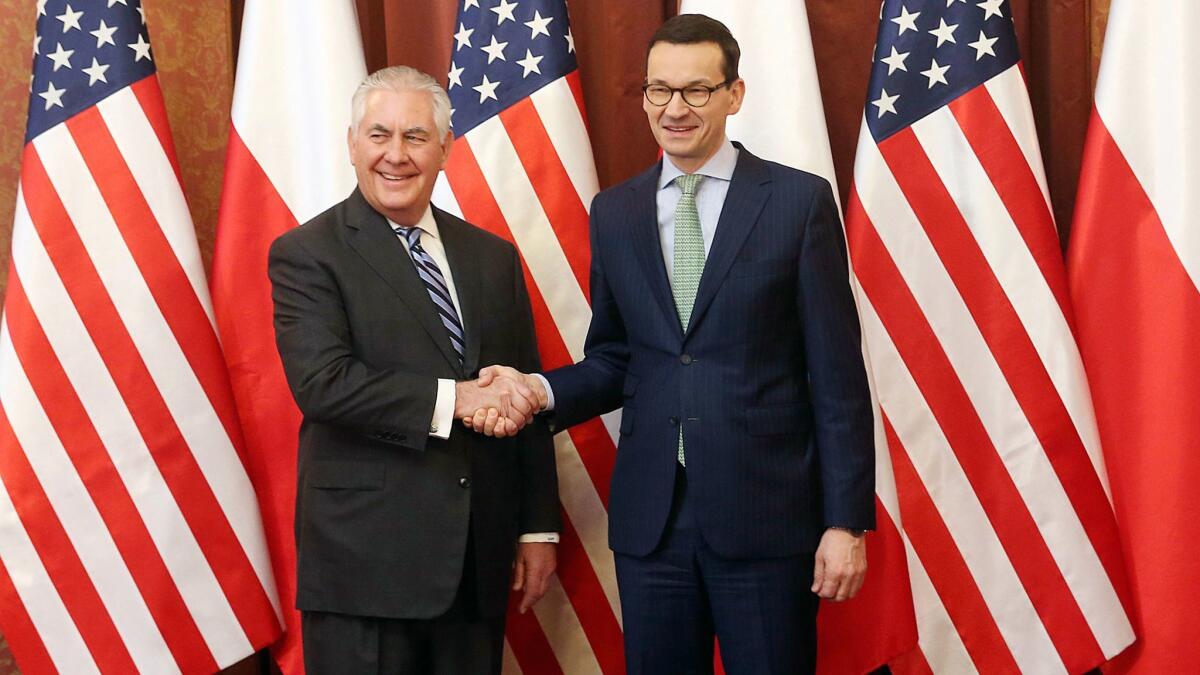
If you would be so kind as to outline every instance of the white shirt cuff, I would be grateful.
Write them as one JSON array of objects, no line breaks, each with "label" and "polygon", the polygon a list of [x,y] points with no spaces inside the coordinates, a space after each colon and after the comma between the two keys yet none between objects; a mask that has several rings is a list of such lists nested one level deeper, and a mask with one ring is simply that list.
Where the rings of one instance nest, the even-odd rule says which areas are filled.
[{"label": "white shirt cuff", "polygon": [[456,400],[455,393],[455,381],[450,379],[439,379],[434,409],[429,431],[430,436],[441,439],[448,439],[454,420],[454,412]]},{"label": "white shirt cuff", "polygon": [[560,537],[559,533],[548,532],[543,533],[530,533],[521,535],[519,539],[519,543],[559,543]]},{"label": "white shirt cuff", "polygon": [[555,401],[553,391],[547,379],[541,373],[532,373],[533,377],[535,377],[542,383],[547,395],[547,403],[543,410],[544,411],[552,411],[555,407]]}]

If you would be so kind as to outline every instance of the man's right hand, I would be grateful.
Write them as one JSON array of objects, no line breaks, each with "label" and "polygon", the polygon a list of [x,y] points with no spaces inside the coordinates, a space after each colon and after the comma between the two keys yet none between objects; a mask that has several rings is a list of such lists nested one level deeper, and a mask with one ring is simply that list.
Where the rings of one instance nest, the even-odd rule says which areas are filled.
[{"label": "man's right hand", "polygon": [[[494,376],[483,377],[481,372],[480,379],[473,381],[460,381],[455,384],[455,418],[472,421],[471,427],[476,431],[490,436],[503,437],[514,435],[524,427],[541,408],[539,396],[522,382],[507,378],[497,381]],[[475,420],[479,421],[478,425],[474,424]]]},{"label": "man's right hand", "polygon": [[[528,393],[533,409],[529,416],[521,425],[528,422],[532,416],[546,407],[548,399],[547,393],[540,379],[506,366],[494,365],[483,368],[476,383],[484,389],[514,387],[523,394]],[[491,436],[503,437],[517,433],[512,426],[504,422],[506,415],[501,408],[482,406],[465,414],[459,414],[460,406],[456,406],[456,415],[463,421],[464,425],[479,433]]]}]

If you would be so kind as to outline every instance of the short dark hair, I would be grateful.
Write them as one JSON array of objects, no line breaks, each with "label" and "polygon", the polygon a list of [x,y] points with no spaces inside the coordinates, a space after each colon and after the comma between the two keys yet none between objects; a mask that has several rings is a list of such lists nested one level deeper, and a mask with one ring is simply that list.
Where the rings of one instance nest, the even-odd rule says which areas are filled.
[{"label": "short dark hair", "polygon": [[657,43],[684,44],[714,43],[720,48],[723,58],[723,75],[728,83],[739,79],[738,68],[741,53],[738,43],[729,30],[722,22],[701,14],[682,14],[670,18],[660,26],[651,38],[647,48],[647,59],[651,50]]}]

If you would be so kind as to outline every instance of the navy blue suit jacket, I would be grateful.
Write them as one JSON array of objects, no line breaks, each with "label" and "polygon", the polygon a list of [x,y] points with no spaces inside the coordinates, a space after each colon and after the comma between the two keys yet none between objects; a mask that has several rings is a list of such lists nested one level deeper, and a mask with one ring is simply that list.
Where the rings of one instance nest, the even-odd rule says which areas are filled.
[{"label": "navy blue suit jacket", "polygon": [[764,558],[812,552],[827,525],[866,529],[874,527],[874,463],[872,413],[861,351],[859,323],[849,284],[845,244],[831,187],[823,178],[757,158],[739,146],[739,157],[703,273],[688,330],[681,329],[664,264],[657,226],[656,194],[661,165],[599,194],[592,203],[590,226],[592,319],[581,363],[546,373],[555,397],[554,428],[561,429],[624,406],[609,509],[611,548],[620,553],[645,556],[658,545],[667,522],[673,494],[679,424],[684,426],[687,473],[703,538],[720,555],[736,558]]}]

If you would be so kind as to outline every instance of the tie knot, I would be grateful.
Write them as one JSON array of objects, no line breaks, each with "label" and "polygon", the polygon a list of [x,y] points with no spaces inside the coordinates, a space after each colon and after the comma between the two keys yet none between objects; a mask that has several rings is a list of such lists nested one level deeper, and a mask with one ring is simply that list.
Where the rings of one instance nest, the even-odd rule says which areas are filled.
[{"label": "tie knot", "polygon": [[406,239],[410,247],[419,245],[421,230],[418,226],[405,227],[398,226],[394,228],[395,232]]},{"label": "tie knot", "polygon": [[675,181],[682,191],[683,195],[693,196],[699,183],[703,176],[694,172],[693,174],[683,174],[677,177]]}]

